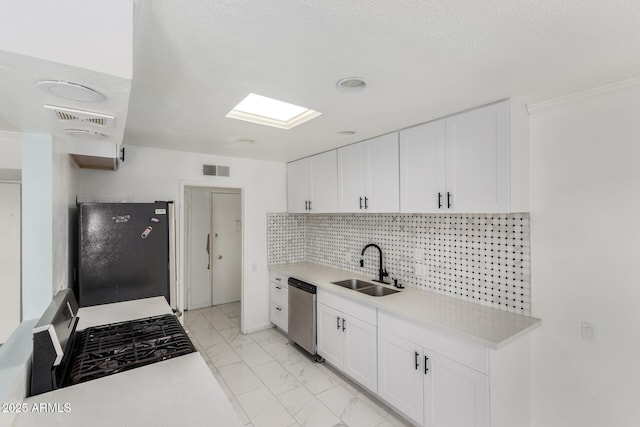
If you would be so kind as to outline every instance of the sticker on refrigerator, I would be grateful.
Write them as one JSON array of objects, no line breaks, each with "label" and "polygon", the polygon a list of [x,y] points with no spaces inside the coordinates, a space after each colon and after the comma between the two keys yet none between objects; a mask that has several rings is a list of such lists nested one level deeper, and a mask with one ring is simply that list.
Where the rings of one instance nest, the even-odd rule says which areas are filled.
[{"label": "sticker on refrigerator", "polygon": [[166,209],[155,209],[155,214],[158,215],[165,215],[166,213]]},{"label": "sticker on refrigerator", "polygon": [[160,219],[159,218],[151,217],[150,220],[150,222],[157,223],[161,222],[160,221]]},{"label": "sticker on refrigerator", "polygon": [[146,239],[152,231],[154,229],[150,226],[147,226],[146,228],[141,235],[141,238]]},{"label": "sticker on refrigerator", "polygon": [[128,222],[131,217],[130,215],[119,215],[121,216],[116,216],[112,217],[112,219],[116,224],[120,223],[124,223]]}]

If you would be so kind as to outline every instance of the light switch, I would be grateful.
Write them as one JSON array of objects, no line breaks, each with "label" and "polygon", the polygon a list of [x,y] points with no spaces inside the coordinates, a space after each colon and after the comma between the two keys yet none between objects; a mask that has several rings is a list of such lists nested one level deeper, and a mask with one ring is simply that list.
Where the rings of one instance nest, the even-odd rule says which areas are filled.
[{"label": "light switch", "polygon": [[588,342],[594,342],[595,338],[595,325],[587,322],[583,322],[581,323],[582,333],[582,340]]},{"label": "light switch", "polygon": [[425,253],[424,249],[420,248],[414,248],[414,260],[419,261],[420,261],[424,260],[425,256]]}]

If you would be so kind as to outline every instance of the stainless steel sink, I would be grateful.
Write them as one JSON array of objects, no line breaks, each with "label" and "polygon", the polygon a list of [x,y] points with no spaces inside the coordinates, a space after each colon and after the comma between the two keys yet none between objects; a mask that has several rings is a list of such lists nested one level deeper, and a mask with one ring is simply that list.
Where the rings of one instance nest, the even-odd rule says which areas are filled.
[{"label": "stainless steel sink", "polygon": [[366,294],[371,296],[378,297],[384,296],[400,292],[400,291],[383,286],[379,285],[374,285],[370,287],[357,290],[358,292]]},{"label": "stainless steel sink", "polygon": [[342,287],[355,290],[359,290],[365,288],[367,288],[373,286],[377,286],[372,283],[367,282],[357,279],[348,279],[346,280],[339,281],[335,282],[332,282],[332,283]]},{"label": "stainless steel sink", "polygon": [[378,297],[398,293],[399,291],[391,288],[380,285],[375,284],[357,279],[348,279],[343,281],[332,282],[332,283],[345,288],[350,289],[372,296]]}]

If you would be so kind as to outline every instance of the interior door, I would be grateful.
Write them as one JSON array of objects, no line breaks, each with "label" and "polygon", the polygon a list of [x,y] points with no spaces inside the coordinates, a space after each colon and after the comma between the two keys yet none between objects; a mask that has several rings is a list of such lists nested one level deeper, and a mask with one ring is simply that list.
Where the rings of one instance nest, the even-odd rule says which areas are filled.
[{"label": "interior door", "polygon": [[20,311],[21,303],[20,298],[21,288],[21,186],[17,183],[0,183],[0,299],[3,303],[3,308],[0,315],[0,343],[4,343],[20,322]]},{"label": "interior door", "polygon": [[189,234],[189,255],[188,259],[189,267],[189,309],[196,309],[210,306],[212,298],[211,279],[211,266],[210,261],[211,245],[210,192],[209,188],[200,188],[194,187],[190,189],[190,202]]},{"label": "interior door", "polygon": [[232,193],[212,191],[211,196],[212,231],[212,271],[213,305],[216,305],[239,301],[241,297],[241,252],[242,228],[241,195],[237,193]]}]

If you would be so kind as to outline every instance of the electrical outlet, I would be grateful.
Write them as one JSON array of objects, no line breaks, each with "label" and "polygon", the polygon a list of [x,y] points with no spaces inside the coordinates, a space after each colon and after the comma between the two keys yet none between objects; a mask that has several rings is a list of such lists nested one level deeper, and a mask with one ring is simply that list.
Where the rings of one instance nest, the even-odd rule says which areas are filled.
[{"label": "electrical outlet", "polygon": [[590,342],[594,342],[595,340],[595,324],[588,323],[583,321],[581,324],[582,338],[583,341]]},{"label": "electrical outlet", "polygon": [[427,268],[426,265],[418,263],[415,263],[414,266],[415,275],[419,277],[425,277],[426,275]]},{"label": "electrical outlet", "polygon": [[424,249],[420,248],[414,248],[414,260],[418,260],[420,261],[424,260],[425,256],[425,252]]}]

